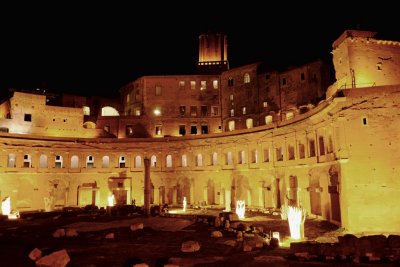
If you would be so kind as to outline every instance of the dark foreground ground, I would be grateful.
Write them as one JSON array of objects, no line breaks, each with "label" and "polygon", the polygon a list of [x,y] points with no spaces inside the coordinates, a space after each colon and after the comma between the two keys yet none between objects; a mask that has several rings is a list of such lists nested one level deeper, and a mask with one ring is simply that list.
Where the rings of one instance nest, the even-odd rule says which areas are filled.
[{"label": "dark foreground ground", "polygon": [[[214,238],[209,235],[216,229],[212,225],[196,220],[194,216],[174,215],[162,217],[145,217],[138,215],[116,217],[104,215],[100,216],[55,214],[50,213],[46,215],[28,217],[14,221],[0,220],[0,267],[17,266],[37,266],[27,255],[35,248],[39,248],[45,256],[57,250],[66,249],[71,259],[67,266],[93,267],[132,266],[136,263],[144,262],[150,266],[162,266],[171,263],[181,266],[315,266],[394,266],[386,264],[356,264],[343,261],[300,261],[294,258],[288,247],[273,249],[267,246],[250,252],[244,252],[240,242],[235,246],[229,246],[222,243],[227,240],[236,240],[236,233],[222,230],[223,238]],[[289,237],[289,230],[287,221],[282,221],[279,216],[260,214],[250,214],[245,223],[250,223],[255,226],[263,226],[265,232],[278,231],[285,240]],[[309,240],[341,231],[335,226],[325,221],[308,219],[305,224],[305,235]],[[75,228],[79,235],[75,237],[52,238],[52,233],[59,228]],[[199,241],[201,247],[199,251],[191,253],[181,252],[181,243],[190,240]],[[131,231],[130,225],[141,222],[145,225],[143,230]],[[115,234],[113,239],[106,239],[105,236],[111,233]]]}]

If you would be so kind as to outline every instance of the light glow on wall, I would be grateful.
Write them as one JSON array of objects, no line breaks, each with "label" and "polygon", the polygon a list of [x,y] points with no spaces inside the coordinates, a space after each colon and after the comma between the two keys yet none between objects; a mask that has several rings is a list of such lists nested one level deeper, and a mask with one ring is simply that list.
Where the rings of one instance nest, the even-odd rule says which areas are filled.
[{"label": "light glow on wall", "polygon": [[110,207],[114,206],[115,200],[115,198],[113,194],[109,196],[108,197],[108,206]]}]

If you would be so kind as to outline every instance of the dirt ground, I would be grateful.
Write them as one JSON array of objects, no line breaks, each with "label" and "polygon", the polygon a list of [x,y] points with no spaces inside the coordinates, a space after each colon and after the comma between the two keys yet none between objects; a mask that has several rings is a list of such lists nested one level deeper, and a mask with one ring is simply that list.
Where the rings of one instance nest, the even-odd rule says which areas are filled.
[{"label": "dirt ground", "polygon": [[[163,266],[168,263],[173,263],[180,266],[313,266],[328,266],[324,263],[307,263],[290,260],[290,251],[288,247],[273,249],[266,247],[250,252],[244,252],[240,243],[234,247],[223,244],[224,240],[236,240],[236,233],[223,230],[223,237],[218,239],[210,236],[215,229],[212,225],[194,219],[193,214],[186,216],[182,214],[158,217],[145,217],[138,215],[126,217],[96,216],[65,216],[61,214],[51,214],[41,217],[30,217],[13,221],[6,220],[0,221],[0,266],[37,266],[28,256],[34,248],[38,248],[46,255],[65,248],[71,259],[67,266],[93,267],[132,266],[136,263],[144,262],[150,266]],[[279,216],[260,214],[248,214],[245,224],[251,224],[255,226],[263,226],[265,232],[279,231],[282,238],[286,241],[290,233],[287,221],[282,221]],[[333,233],[341,232],[338,227],[325,221],[313,219],[307,219],[305,223],[305,235],[309,240],[326,236],[330,238],[335,238]],[[53,238],[52,233],[59,228],[75,228],[78,233],[78,237],[69,237]],[[181,243],[190,240],[199,241],[201,247],[199,251],[191,253],[181,252]],[[143,230],[131,231],[130,225],[141,222],[145,225]],[[105,236],[111,233],[115,234],[113,239],[106,239]]]}]

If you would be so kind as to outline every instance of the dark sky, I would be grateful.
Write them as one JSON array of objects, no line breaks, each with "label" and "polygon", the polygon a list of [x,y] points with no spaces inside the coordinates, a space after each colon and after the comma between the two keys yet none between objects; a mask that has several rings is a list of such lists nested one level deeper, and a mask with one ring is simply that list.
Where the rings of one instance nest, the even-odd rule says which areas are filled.
[{"label": "dark sky", "polygon": [[[55,92],[67,92],[82,95],[100,95],[107,96],[118,95],[118,88],[142,75],[173,74],[189,74],[194,71],[198,57],[198,37],[200,33],[210,31],[227,33],[228,37],[228,55],[231,68],[264,60],[274,68],[303,64],[319,58],[330,60],[331,43],[346,29],[376,30],[384,39],[400,40],[399,21],[391,2],[377,6],[350,6],[344,3],[321,1],[321,7],[314,3],[298,2],[295,6],[288,1],[280,5],[272,5],[270,1],[245,1],[235,5],[232,1],[181,1],[184,5],[172,4],[172,1],[149,2],[139,5],[135,1],[125,5],[111,5],[105,1],[99,1],[83,6],[63,3],[51,4],[0,7],[1,54],[0,97],[10,88],[25,89],[43,88]],[[209,4],[215,5],[210,9]]]}]

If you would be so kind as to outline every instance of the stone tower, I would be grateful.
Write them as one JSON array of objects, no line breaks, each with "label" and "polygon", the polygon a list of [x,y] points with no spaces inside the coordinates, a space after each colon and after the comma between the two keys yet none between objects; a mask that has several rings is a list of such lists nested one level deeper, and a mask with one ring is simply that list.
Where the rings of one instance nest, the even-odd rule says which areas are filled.
[{"label": "stone tower", "polygon": [[227,36],[223,34],[201,34],[199,37],[199,51],[198,70],[200,73],[215,74],[229,69],[227,47]]}]

